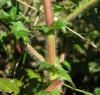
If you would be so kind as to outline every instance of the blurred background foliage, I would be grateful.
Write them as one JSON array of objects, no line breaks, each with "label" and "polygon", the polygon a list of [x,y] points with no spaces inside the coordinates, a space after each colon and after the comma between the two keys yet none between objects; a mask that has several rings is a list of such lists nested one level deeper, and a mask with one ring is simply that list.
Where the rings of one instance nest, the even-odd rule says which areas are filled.
[{"label": "blurred background foliage", "polygon": [[[58,53],[59,57],[62,51],[62,42],[63,40],[65,45],[66,43],[65,49],[66,53],[65,51],[66,56],[65,60],[69,62],[71,66],[71,74],[70,72],[71,77],[77,88],[91,92],[95,94],[96,95],[100,95],[100,49],[99,51],[100,45],[100,2],[97,3],[91,6],[86,10],[85,10],[81,13],[74,19],[70,21],[72,25],[69,27],[81,35],[86,39],[85,41],[80,38],[76,35],[67,30],[67,35],[63,34],[59,31],[57,39],[58,43],[57,49]],[[31,95],[33,90],[29,90],[33,88],[33,83],[35,87],[34,81],[32,76],[34,75],[36,77],[35,81],[39,81],[39,76],[38,76],[34,73],[32,69],[34,69],[35,59],[34,61],[22,50],[20,42],[19,43],[11,32],[10,32],[8,26],[7,28],[7,23],[5,24],[1,19],[3,18],[0,18],[0,75],[1,77],[16,77],[17,79],[21,79],[24,75],[24,79],[23,79],[26,84],[31,81],[32,84],[27,86],[27,84],[26,87],[29,93],[27,94]],[[19,17],[16,19],[20,19],[24,22],[23,23],[28,30],[32,31],[32,28],[37,25],[45,25],[45,17],[43,13],[40,13],[25,5],[21,3],[18,3],[18,9],[21,11]],[[55,14],[53,14],[59,18],[57,19],[63,19],[69,14],[73,12],[77,7],[82,6],[82,4],[88,1],[89,0],[51,0],[52,2],[53,9]],[[45,35],[43,35],[38,31],[34,31],[34,36],[30,34],[31,42],[32,44],[35,49],[40,52],[40,54],[44,55],[45,51],[44,47],[45,43]],[[41,12],[44,12],[42,4],[42,0],[21,0],[31,6],[35,7],[37,9],[41,10]],[[85,95],[67,88],[66,93],[66,95]],[[12,4],[9,1],[11,0],[8,0],[7,5],[3,6],[3,8],[6,12],[11,8]],[[94,47],[87,42],[87,40],[93,43],[98,47],[96,48]],[[10,17],[9,20],[13,20],[13,15],[11,19]],[[16,65],[18,62],[18,66],[16,70]],[[13,72],[16,72],[15,76]],[[38,16],[38,20],[36,21],[37,18]],[[35,20],[36,22],[36,24],[35,25]],[[6,19],[5,16],[4,19]],[[8,19],[7,22],[9,22]],[[11,2],[14,3],[16,2]]]}]

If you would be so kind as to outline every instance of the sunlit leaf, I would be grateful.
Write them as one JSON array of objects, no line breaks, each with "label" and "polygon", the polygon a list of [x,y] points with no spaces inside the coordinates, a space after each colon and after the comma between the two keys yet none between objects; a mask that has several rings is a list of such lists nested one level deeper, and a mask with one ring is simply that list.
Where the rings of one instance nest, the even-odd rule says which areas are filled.
[{"label": "sunlit leaf", "polygon": [[61,29],[63,33],[66,33],[66,25],[71,25],[71,23],[67,22],[64,20],[57,20],[59,21],[54,21],[52,25],[50,26],[49,27],[50,30],[56,31],[60,29]]},{"label": "sunlit leaf", "polygon": [[8,23],[13,21],[16,20],[17,16],[16,11],[17,11],[15,7],[12,7],[10,11],[9,12],[9,13],[5,11],[2,9],[0,9],[0,17],[3,21],[4,19],[4,22]]},{"label": "sunlit leaf", "polygon": [[9,12],[10,16],[14,16],[13,17],[17,15],[17,11],[16,7],[12,7]]},{"label": "sunlit leaf", "polygon": [[57,30],[63,27],[66,27],[67,22],[64,20],[57,20],[59,21],[54,21],[52,25],[51,26],[53,30]]},{"label": "sunlit leaf", "polygon": [[27,70],[27,74],[29,77],[29,79],[36,78],[40,79],[39,75],[34,72],[33,70],[29,69]]},{"label": "sunlit leaf", "polygon": [[60,95],[60,91],[59,93],[58,88],[55,88],[51,93],[50,95]]},{"label": "sunlit leaf", "polygon": [[4,78],[0,78],[0,91],[2,91],[10,93],[18,94],[19,92],[19,87],[16,81],[12,79]]},{"label": "sunlit leaf", "polygon": [[11,30],[12,34],[13,32],[14,34],[17,39],[22,38],[23,39],[25,44],[28,43],[30,43],[30,40],[28,36],[31,32],[25,28],[22,22],[20,21],[16,21],[18,22],[12,22]]},{"label": "sunlit leaf", "polygon": [[48,92],[40,92],[36,95],[52,95]]},{"label": "sunlit leaf", "polygon": [[46,92],[42,91],[37,94],[38,95],[60,95],[59,90],[58,92],[58,88],[56,88],[51,92]]}]

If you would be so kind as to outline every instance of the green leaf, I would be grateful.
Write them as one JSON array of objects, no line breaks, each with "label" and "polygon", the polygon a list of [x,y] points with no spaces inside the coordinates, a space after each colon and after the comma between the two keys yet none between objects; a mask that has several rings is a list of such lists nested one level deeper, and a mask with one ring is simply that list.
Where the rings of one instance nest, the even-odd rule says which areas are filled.
[{"label": "green leaf", "polygon": [[96,87],[94,90],[95,95],[99,95],[100,93],[100,87]]},{"label": "green leaf", "polygon": [[37,26],[32,29],[35,30],[40,30],[40,32],[48,34],[50,33],[54,33],[56,31],[60,29],[62,29],[62,32],[65,33],[66,33],[66,25],[71,25],[71,23],[67,22],[64,20],[57,20],[59,21],[54,21],[53,24],[47,27],[43,26]]},{"label": "green leaf", "polygon": [[12,5],[16,3],[16,0],[6,0],[6,3],[4,4],[3,9],[7,9],[11,8]]},{"label": "green leaf", "polygon": [[8,55],[7,47],[6,46],[2,38],[0,36],[0,42],[1,42],[4,49],[7,55]]},{"label": "green leaf", "polygon": [[53,3],[53,5],[52,3],[53,9],[55,16],[59,16],[60,10],[64,7],[62,7],[58,4],[57,3]]},{"label": "green leaf", "polygon": [[63,31],[62,32],[66,33],[66,25],[71,25],[71,23],[67,22],[64,20],[57,20],[59,21],[54,21],[52,25],[50,27],[49,25],[49,30],[57,31],[58,29],[62,29]]},{"label": "green leaf", "polygon": [[52,66],[52,65],[46,62],[39,62],[41,63],[37,63],[35,66],[36,69],[37,67],[37,71],[42,71],[40,70],[51,68]]},{"label": "green leaf", "polygon": [[58,77],[63,78],[61,79],[67,80],[75,89],[75,86],[70,76],[67,71],[64,70],[61,65],[58,58],[55,60],[57,60],[56,64],[57,74],[58,72]]},{"label": "green leaf", "polygon": [[0,78],[0,91],[9,92],[7,93],[12,93],[12,92],[16,95],[19,93],[19,87],[16,81],[12,79],[4,78]]},{"label": "green leaf", "polygon": [[42,91],[37,94],[38,95],[50,95],[50,93],[48,92],[42,92]]},{"label": "green leaf", "polygon": [[14,34],[17,39],[22,38],[23,38],[24,43],[27,44],[25,43],[30,43],[29,37],[28,36],[31,32],[25,28],[22,22],[20,21],[16,21],[18,22],[14,22],[10,23],[13,25],[11,26],[10,26],[12,34],[13,32]]},{"label": "green leaf", "polygon": [[53,30],[57,30],[61,28],[62,27],[66,26],[67,22],[64,20],[57,20],[59,21],[54,21],[52,25],[51,26]]},{"label": "green leaf", "polygon": [[0,18],[4,18],[2,19],[6,18],[5,19],[10,16],[9,14],[4,11],[5,10],[0,9]]},{"label": "green leaf", "polygon": [[65,33],[66,33],[66,26],[62,26],[64,27],[61,27],[62,32]]},{"label": "green leaf", "polygon": [[6,0],[0,0],[0,8],[8,1]]},{"label": "green leaf", "polygon": [[71,71],[71,67],[69,63],[66,61],[65,61],[61,64],[70,71]]},{"label": "green leaf", "polygon": [[59,90],[58,92],[58,88],[55,88],[51,93],[50,95],[60,95]]},{"label": "green leaf", "polygon": [[81,39],[80,41],[79,38],[71,36],[66,35],[68,36],[67,40],[69,41],[66,43],[73,47],[74,45],[75,49],[76,49],[81,53],[85,55],[86,53],[86,49],[84,45],[84,43]]},{"label": "green leaf", "polygon": [[51,92],[44,92],[42,91],[37,94],[38,95],[60,95],[59,90],[58,92],[58,88],[56,88]]},{"label": "green leaf", "polygon": [[89,62],[88,64],[88,68],[91,73],[95,73],[100,72],[100,66],[99,62],[91,61],[93,62]]},{"label": "green leaf", "polygon": [[9,12],[9,15],[13,17],[15,17],[17,15],[17,11],[16,7],[12,7]]},{"label": "green leaf", "polygon": [[80,45],[76,44],[74,44],[74,47],[82,54],[86,54],[85,48],[84,50]]},{"label": "green leaf", "polygon": [[67,72],[67,70],[66,72],[63,68],[62,70],[62,66],[60,69],[60,67],[56,68],[58,69],[58,77],[59,77],[67,81],[75,88],[75,86],[70,76]]},{"label": "green leaf", "polygon": [[45,33],[47,33],[49,30],[49,28],[45,26],[41,26],[43,25],[39,26],[34,26],[33,30],[40,30],[40,32]]},{"label": "green leaf", "polygon": [[2,32],[4,33],[0,33],[0,38],[6,37],[7,36],[7,32]]},{"label": "green leaf", "polygon": [[[0,10],[0,19],[4,20],[4,22],[8,23],[16,20],[17,16],[16,12],[16,8],[14,7],[12,7],[9,14],[9,11],[8,13],[1,9]],[[13,11],[13,12],[12,13],[12,11]]]},{"label": "green leaf", "polygon": [[27,74],[29,78],[29,80],[35,78],[36,78],[40,79],[39,75],[34,72],[33,70],[29,69],[27,70]]}]

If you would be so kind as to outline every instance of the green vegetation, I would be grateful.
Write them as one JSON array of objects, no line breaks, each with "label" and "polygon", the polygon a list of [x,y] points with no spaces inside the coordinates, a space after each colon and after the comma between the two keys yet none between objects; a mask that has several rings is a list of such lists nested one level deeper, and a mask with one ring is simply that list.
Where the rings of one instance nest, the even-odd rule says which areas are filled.
[{"label": "green vegetation", "polygon": [[99,50],[100,46],[99,42],[100,38],[99,34],[100,28],[100,4],[99,0],[41,0],[30,0],[28,3],[27,0],[1,0],[0,3],[0,94],[7,93],[14,95],[67,95],[65,94],[74,95],[99,95],[100,91],[100,82],[99,84],[100,76],[100,60],[99,58],[100,54]]}]

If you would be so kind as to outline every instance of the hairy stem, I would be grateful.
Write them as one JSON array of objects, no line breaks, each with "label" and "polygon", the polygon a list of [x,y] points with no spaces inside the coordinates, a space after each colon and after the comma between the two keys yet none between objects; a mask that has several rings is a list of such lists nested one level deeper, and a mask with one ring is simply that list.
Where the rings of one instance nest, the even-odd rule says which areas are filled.
[{"label": "hairy stem", "polygon": [[97,2],[98,1],[100,0],[90,0],[84,4],[80,7],[78,8],[72,13],[65,18],[66,21],[69,21],[75,18],[78,14],[82,12],[90,6]]},{"label": "hairy stem", "polygon": [[52,11],[51,2],[50,0],[43,0],[44,2],[44,7],[46,20],[46,25],[48,26],[52,24],[53,22],[53,15]]},{"label": "hairy stem", "polygon": [[[46,41],[46,45],[47,55],[46,54],[47,58],[47,62],[53,65],[55,65],[55,34],[48,34],[47,37]],[[46,25],[49,26],[53,23],[53,15],[52,10],[51,1],[49,0],[43,0],[44,4],[44,7],[46,19]]]}]

